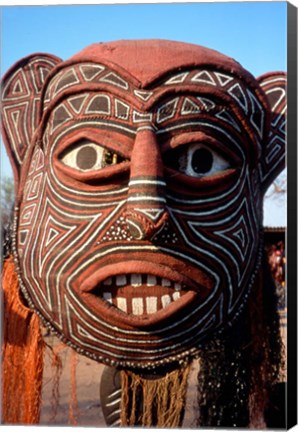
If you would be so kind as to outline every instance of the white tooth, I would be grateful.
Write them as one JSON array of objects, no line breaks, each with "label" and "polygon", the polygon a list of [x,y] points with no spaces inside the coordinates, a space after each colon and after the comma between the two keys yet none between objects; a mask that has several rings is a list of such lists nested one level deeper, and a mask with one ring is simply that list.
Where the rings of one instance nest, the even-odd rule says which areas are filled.
[{"label": "white tooth", "polygon": [[180,297],[180,292],[174,292],[172,296],[174,301],[179,299]]},{"label": "white tooth", "polygon": [[162,307],[164,308],[168,306],[171,302],[171,298],[170,295],[165,295],[161,297]]},{"label": "white tooth", "polygon": [[112,278],[111,277],[107,278],[107,279],[103,281],[103,285],[108,285],[108,286],[112,284]]},{"label": "white tooth", "polygon": [[151,314],[157,312],[157,297],[146,297],[146,308],[147,314]]},{"label": "white tooth", "polygon": [[165,278],[162,278],[162,282],[161,280],[162,286],[171,286],[171,281]]},{"label": "white tooth", "polygon": [[143,298],[133,298],[132,301],[132,311],[133,315],[142,315],[143,313]]},{"label": "white tooth", "polygon": [[138,286],[142,285],[142,278],[141,274],[132,274],[131,277],[131,285],[134,286]]},{"label": "white tooth", "polygon": [[176,291],[180,291],[182,287],[180,283],[175,282],[174,287]]},{"label": "white tooth", "polygon": [[121,297],[117,297],[117,307],[122,310],[122,311],[127,312],[127,304],[126,299]]},{"label": "white tooth", "polygon": [[112,303],[112,294],[109,292],[104,292],[103,294],[103,298],[107,301],[111,303]]},{"label": "white tooth", "polygon": [[126,275],[117,275],[116,278],[116,285],[118,286],[122,286],[126,285],[127,282]]},{"label": "white tooth", "polygon": [[155,276],[151,275],[147,275],[147,286],[155,286],[157,284],[157,280]]}]

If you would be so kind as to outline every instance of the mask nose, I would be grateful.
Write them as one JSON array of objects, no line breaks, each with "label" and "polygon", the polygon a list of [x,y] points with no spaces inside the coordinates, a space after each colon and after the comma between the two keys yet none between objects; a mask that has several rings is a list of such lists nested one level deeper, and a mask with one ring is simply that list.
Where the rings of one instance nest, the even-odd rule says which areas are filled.
[{"label": "mask nose", "polygon": [[134,239],[139,240],[151,239],[154,234],[161,230],[168,218],[165,195],[166,185],[163,176],[163,164],[159,147],[154,132],[150,130],[142,130],[137,133],[131,157],[131,171],[129,185],[129,189],[125,217],[130,232]]}]

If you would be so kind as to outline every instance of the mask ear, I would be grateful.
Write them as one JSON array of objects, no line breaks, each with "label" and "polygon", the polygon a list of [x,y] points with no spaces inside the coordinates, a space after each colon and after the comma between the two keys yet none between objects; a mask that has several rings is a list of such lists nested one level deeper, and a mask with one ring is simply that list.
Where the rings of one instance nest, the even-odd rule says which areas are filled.
[{"label": "mask ear", "polygon": [[48,74],[62,60],[57,57],[47,54],[33,54],[17,62],[4,76],[1,82],[1,126],[4,143],[13,168],[16,190],[17,188],[22,164],[24,160],[26,152],[39,121],[40,96],[43,85]]},{"label": "mask ear", "polygon": [[257,79],[261,87],[267,96],[268,101],[271,109],[271,128],[264,148],[264,152],[262,156],[261,179],[264,193],[267,189],[277,176],[285,167],[286,139],[286,113],[287,107],[286,86],[287,78],[286,73],[280,72],[273,72],[264,75]]}]

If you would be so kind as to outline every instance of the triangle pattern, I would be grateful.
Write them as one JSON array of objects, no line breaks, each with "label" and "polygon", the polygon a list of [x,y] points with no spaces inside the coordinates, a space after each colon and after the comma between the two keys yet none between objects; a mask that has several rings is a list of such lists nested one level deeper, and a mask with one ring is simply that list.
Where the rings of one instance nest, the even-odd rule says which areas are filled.
[{"label": "triangle pattern", "polygon": [[29,89],[28,86],[25,75],[22,70],[20,70],[14,75],[12,77],[8,82],[4,88],[3,91],[3,101],[5,101],[5,99],[16,98],[29,97],[30,95]]},{"label": "triangle pattern", "polygon": [[42,150],[40,149],[37,156],[36,169],[36,171],[44,167],[44,154]]},{"label": "triangle pattern", "polygon": [[[242,214],[233,225],[226,229],[216,231],[216,234],[224,238],[233,244],[236,249],[237,249],[242,260],[243,263],[246,258],[248,250],[250,246],[250,238],[248,230],[247,224],[243,215]],[[241,210],[242,204],[240,208]]]},{"label": "triangle pattern", "polygon": [[179,100],[179,98],[176,98],[168,102],[159,108],[157,114],[157,123],[161,123],[175,116],[176,112],[176,108]]},{"label": "triangle pattern", "polygon": [[51,227],[48,232],[48,234],[47,238],[45,242],[45,246],[47,246],[59,235],[59,231],[58,231],[52,227]]},{"label": "triangle pattern", "polygon": [[8,127],[7,128],[7,132],[12,143],[14,147],[14,155],[20,164],[22,162],[26,149],[26,143],[30,142],[31,132],[27,130],[27,125],[24,119],[28,118],[28,108],[29,102],[27,101],[25,102],[20,102],[20,103],[5,107],[3,107],[3,114],[6,119]]},{"label": "triangle pattern", "polygon": [[239,230],[234,232],[233,235],[239,239],[243,247],[244,247],[245,243],[245,238],[244,233],[242,228],[240,229]]},{"label": "triangle pattern", "polygon": [[248,90],[248,94],[253,108],[252,113],[250,119],[253,124],[257,130],[260,137],[262,138],[264,126],[264,112],[259,102],[253,94],[249,91]]},{"label": "triangle pattern", "polygon": [[62,75],[61,79],[58,80],[55,90],[55,95],[54,95],[55,97],[57,93],[70,86],[75,84],[79,83],[79,80],[74,70],[72,69],[66,73]]},{"label": "triangle pattern", "polygon": [[237,83],[229,89],[228,92],[237,102],[244,110],[247,115],[248,107],[248,103],[242,88],[241,87],[239,83]]},{"label": "triangle pattern", "polygon": [[185,98],[181,109],[181,113],[182,115],[195,114],[201,112],[201,108],[194,102],[190,99],[189,98]]},{"label": "triangle pattern", "polygon": [[223,86],[223,87],[233,80],[233,77],[217,72],[215,72],[215,76],[216,75],[221,86]]},{"label": "triangle pattern", "polygon": [[208,111],[213,109],[217,106],[216,105],[212,100],[205,98],[201,97],[197,97],[198,101],[203,105],[204,109]]},{"label": "triangle pattern", "polygon": [[176,84],[184,82],[189,73],[190,72],[183,72],[185,73],[181,73],[169,79],[165,82],[166,85],[175,84]]},{"label": "triangle pattern", "polygon": [[46,78],[49,73],[49,69],[44,67],[40,67],[39,70],[41,84],[42,82],[43,84]]},{"label": "triangle pattern", "polygon": [[106,82],[114,85],[118,87],[122,88],[126,90],[128,89],[128,83],[123,79],[119,76],[112,72],[110,72],[99,80],[99,81],[104,82]]},{"label": "triangle pattern", "polygon": [[78,114],[81,112],[82,108],[83,105],[88,96],[88,94],[83,94],[85,95],[76,96],[69,99],[68,100],[69,104],[70,104],[72,109]]},{"label": "triangle pattern", "polygon": [[214,79],[208,71],[201,71],[195,75],[191,80],[191,81],[196,82],[201,82],[206,83],[211,85],[216,86],[216,83]]},{"label": "triangle pattern", "polygon": [[34,64],[33,63],[34,73],[34,83],[38,92],[40,92],[41,89],[51,69],[43,64],[44,65],[41,65],[38,63]]},{"label": "triangle pattern", "polygon": [[144,214],[152,220],[154,221],[158,220],[159,217],[164,210],[162,209],[148,209],[136,208],[137,211]]},{"label": "triangle pattern", "polygon": [[93,65],[89,64],[91,65],[82,65],[80,66],[80,70],[82,74],[86,81],[91,81],[101,73],[105,70],[104,66],[98,65]]},{"label": "triangle pattern", "polygon": [[51,133],[52,132],[58,127],[63,124],[67,121],[72,118],[72,116],[67,110],[64,105],[60,105],[55,111],[53,117],[52,129]]},{"label": "triangle pattern", "polygon": [[41,241],[39,256],[39,265],[40,271],[42,273],[44,264],[54,248],[63,241],[63,239],[69,235],[77,226],[75,225],[69,225],[56,220],[53,216],[49,215],[45,224],[43,237]]},{"label": "triangle pattern", "polygon": [[17,80],[14,84],[14,86],[12,92],[14,95],[18,95],[18,94],[22,93],[22,86],[20,80]]},{"label": "triangle pattern", "polygon": [[77,324],[77,328],[78,332],[79,335],[85,338],[89,338],[87,339],[92,340],[98,342],[98,339],[90,334],[87,330],[82,327],[80,326],[82,325]]},{"label": "triangle pattern", "polygon": [[18,110],[16,111],[15,111],[11,113],[11,117],[13,121],[15,127],[17,128],[18,126],[19,119],[20,115],[20,111]]},{"label": "triangle pattern", "polygon": [[138,90],[134,90],[134,92],[135,96],[136,96],[140,99],[144,101],[148,101],[153,94],[153,92],[142,91]]}]

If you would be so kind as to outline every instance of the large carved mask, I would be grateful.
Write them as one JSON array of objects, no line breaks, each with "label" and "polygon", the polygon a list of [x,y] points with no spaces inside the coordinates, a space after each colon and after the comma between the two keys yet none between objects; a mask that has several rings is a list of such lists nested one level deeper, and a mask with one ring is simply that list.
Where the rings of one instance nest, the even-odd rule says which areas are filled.
[{"label": "large carved mask", "polygon": [[233,60],[217,52],[198,46],[175,42],[146,40],[92,45],[65,62],[53,56],[38,54],[22,59],[4,76],[2,98],[3,135],[14,168],[17,193],[14,226],[14,256],[17,263],[22,292],[31,308],[66,342],[80,352],[106,364],[128,367],[147,368],[191,358],[206,339],[232,323],[245,302],[258,269],[262,252],[262,201],[266,189],[283,167],[285,155],[285,77],[283,73],[272,73],[256,79]]}]

